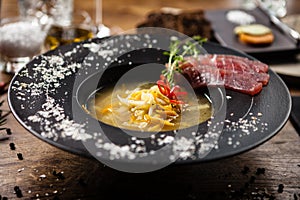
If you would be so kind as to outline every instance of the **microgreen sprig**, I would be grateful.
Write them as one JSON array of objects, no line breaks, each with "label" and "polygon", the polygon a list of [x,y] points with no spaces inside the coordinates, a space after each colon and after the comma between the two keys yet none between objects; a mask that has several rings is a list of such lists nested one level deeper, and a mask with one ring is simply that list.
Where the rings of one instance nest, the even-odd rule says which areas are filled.
[{"label": "microgreen sprig", "polygon": [[197,56],[201,53],[201,49],[197,47],[202,46],[203,43],[207,41],[207,39],[200,36],[194,36],[191,40],[191,38],[186,39],[186,40],[181,42],[180,40],[176,39],[177,40],[172,40],[170,44],[170,51],[168,52],[164,52],[164,56],[165,55],[169,56],[167,67],[162,72],[163,77],[164,77],[171,87],[174,87],[175,85],[174,75],[176,72],[180,72],[179,64],[183,62],[184,62],[184,57],[188,55],[196,57]]}]

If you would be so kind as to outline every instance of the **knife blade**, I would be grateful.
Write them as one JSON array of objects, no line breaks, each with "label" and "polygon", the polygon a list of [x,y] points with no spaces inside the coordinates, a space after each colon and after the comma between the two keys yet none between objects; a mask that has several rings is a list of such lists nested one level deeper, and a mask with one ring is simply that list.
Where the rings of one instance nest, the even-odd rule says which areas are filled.
[{"label": "knife blade", "polygon": [[297,31],[293,29],[284,23],[267,9],[260,1],[261,0],[257,0],[255,1],[258,8],[269,17],[270,21],[282,32],[287,35],[295,42],[297,46],[300,45],[300,33]]}]

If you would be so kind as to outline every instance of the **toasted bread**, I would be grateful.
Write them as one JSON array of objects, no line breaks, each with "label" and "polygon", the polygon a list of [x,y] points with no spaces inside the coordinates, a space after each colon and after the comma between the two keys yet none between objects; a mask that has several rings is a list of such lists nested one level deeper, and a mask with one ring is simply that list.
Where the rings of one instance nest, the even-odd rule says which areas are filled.
[{"label": "toasted bread", "polygon": [[269,33],[262,35],[251,35],[243,33],[241,34],[239,34],[239,40],[243,43],[255,45],[267,45],[273,43],[274,39],[274,37],[273,33]]},{"label": "toasted bread", "polygon": [[252,25],[247,25],[239,26],[234,29],[235,34],[237,34],[239,38],[239,42],[240,41],[243,43],[253,45],[267,45],[272,44],[275,38],[273,34],[271,29],[263,25],[259,24],[250,24]]}]

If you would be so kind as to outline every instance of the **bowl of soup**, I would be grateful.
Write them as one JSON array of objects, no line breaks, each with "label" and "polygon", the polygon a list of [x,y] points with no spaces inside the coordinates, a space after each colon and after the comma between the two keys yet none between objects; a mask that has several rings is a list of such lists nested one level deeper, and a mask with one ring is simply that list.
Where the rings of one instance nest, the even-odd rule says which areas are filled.
[{"label": "bowl of soup", "polygon": [[[161,133],[170,132],[174,133],[178,130],[185,130],[193,129],[197,132],[199,128],[207,129],[207,122],[220,110],[224,103],[224,95],[219,88],[203,88],[195,90],[191,87],[188,81],[183,77],[177,77],[180,86],[184,94],[182,98],[178,98],[177,102],[169,99],[161,90],[157,82],[160,78],[161,73],[165,66],[167,59],[163,54],[163,50],[148,49],[142,53],[137,51],[122,56],[123,63],[114,62],[106,70],[97,72],[85,79],[79,87],[76,94],[78,104],[93,120],[97,120],[102,128],[113,134],[113,132],[133,132],[137,133],[141,136],[159,132]],[[130,62],[125,60],[134,60],[137,62]]]}]

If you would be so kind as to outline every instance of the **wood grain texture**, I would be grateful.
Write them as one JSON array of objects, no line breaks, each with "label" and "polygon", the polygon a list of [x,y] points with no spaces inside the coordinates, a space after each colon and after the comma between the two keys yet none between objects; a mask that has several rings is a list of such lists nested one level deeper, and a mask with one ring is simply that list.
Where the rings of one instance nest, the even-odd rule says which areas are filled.
[{"label": "wood grain texture", "polygon": [[[61,199],[94,199],[106,197],[131,197],[163,199],[168,198],[191,199],[221,197],[229,198],[231,189],[238,191],[242,188],[249,194],[257,189],[262,191],[266,190],[278,199],[292,199],[294,194],[300,193],[300,151],[299,147],[300,139],[289,121],[279,134],[264,144],[253,150],[237,156],[208,163],[178,166],[171,166],[156,172],[144,174],[130,174],[119,172],[104,166],[98,161],[77,156],[56,148],[36,138],[20,126],[11,114],[8,119],[7,126],[11,128],[12,134],[9,140],[0,142],[0,195],[6,196],[10,199],[15,199],[14,187],[19,186],[25,199],[35,198],[46,199],[51,199],[57,196]],[[265,168],[265,174],[256,175],[257,168]],[[277,193],[279,183],[284,185],[283,193]],[[246,165],[251,170],[245,174],[241,173]],[[254,183],[250,183],[248,188],[244,185],[250,182],[251,176],[255,177]],[[13,142],[17,149],[12,151],[8,145]],[[19,160],[16,154],[21,152],[25,160]],[[63,172],[63,177],[56,176],[54,172]],[[5,99],[6,95],[0,98]],[[7,103],[4,108],[7,109]]]},{"label": "wood grain texture", "polygon": [[[143,174],[130,174],[119,172],[108,167],[95,160],[89,159],[65,152],[38,139],[26,130],[10,114],[6,126],[12,129],[12,133],[7,141],[0,141],[0,195],[9,199],[107,199],[113,198],[128,199],[228,199],[245,199],[255,192],[266,192],[271,194],[278,199],[300,199],[300,138],[289,121],[278,134],[266,143],[254,149],[240,155],[212,162],[192,165],[171,166],[155,172]],[[103,0],[104,12],[104,23],[113,26],[118,26],[125,30],[133,28],[149,11],[165,6],[188,8],[202,7],[208,9],[237,7],[239,0],[227,0],[223,1],[213,0],[185,0],[179,1],[163,0],[141,1],[133,0],[113,1]],[[12,16],[17,15],[17,0],[2,0],[1,16]],[[84,1],[75,0],[76,9],[85,9],[94,16],[93,0]],[[300,4],[298,0],[290,0],[288,3],[289,13],[299,12]],[[14,191],[15,185],[20,187],[23,197],[18,198]],[[0,80],[9,80],[11,76],[1,73]],[[265,173],[259,175],[255,174],[258,168],[265,168]],[[282,193],[277,192],[279,184],[283,184],[284,188]],[[300,95],[299,89],[292,89],[291,94]],[[9,143],[15,143],[16,150],[10,149]],[[18,160],[17,153],[22,153],[24,160]],[[7,95],[0,96],[0,100],[7,100]],[[9,110],[7,101],[4,106],[4,110]],[[0,131],[0,135],[6,135],[5,131]],[[249,172],[245,173],[245,168],[249,168]]]}]

